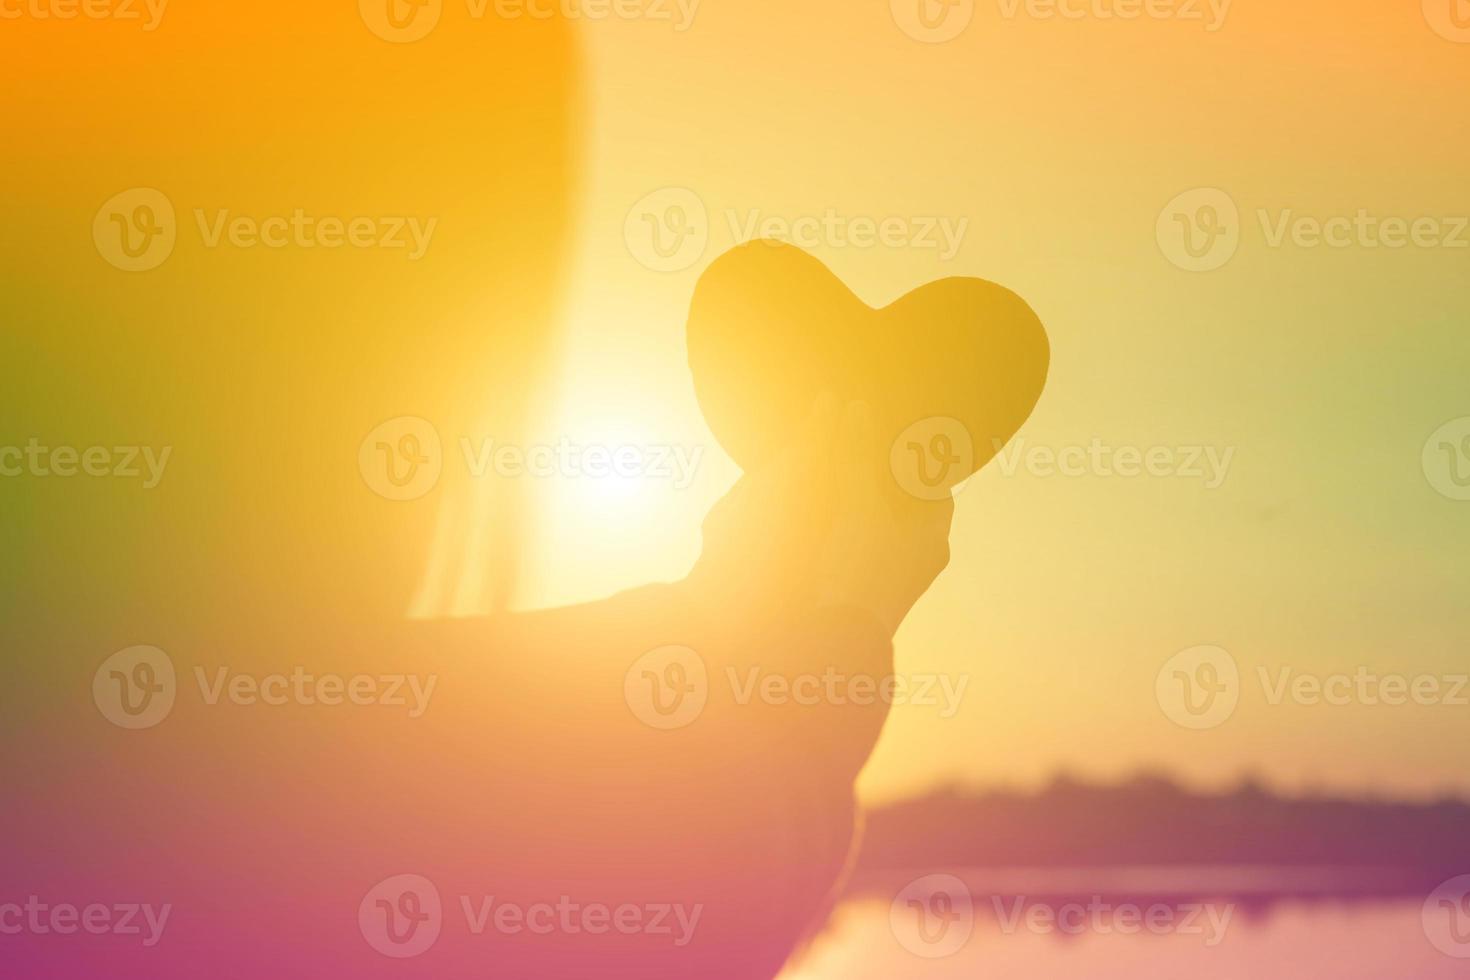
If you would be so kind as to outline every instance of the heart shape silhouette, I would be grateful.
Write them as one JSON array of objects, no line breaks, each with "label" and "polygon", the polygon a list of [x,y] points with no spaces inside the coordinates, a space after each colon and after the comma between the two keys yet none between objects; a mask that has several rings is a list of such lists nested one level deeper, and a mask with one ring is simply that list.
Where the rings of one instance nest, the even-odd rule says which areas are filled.
[{"label": "heart shape silhouette", "polygon": [[900,484],[920,496],[935,500],[989,461],[1020,428],[1039,399],[1048,372],[1049,346],[1044,328],[1031,308],[1011,290],[978,278],[950,278],[928,283],[880,310],[866,305],[818,259],[793,245],[760,239],[731,249],[706,268],[696,287],[687,324],[688,356],[700,406],[712,431],[734,460],[749,472],[805,420],[824,389],[843,402],[867,401],[877,433],[892,448],[891,461]]}]

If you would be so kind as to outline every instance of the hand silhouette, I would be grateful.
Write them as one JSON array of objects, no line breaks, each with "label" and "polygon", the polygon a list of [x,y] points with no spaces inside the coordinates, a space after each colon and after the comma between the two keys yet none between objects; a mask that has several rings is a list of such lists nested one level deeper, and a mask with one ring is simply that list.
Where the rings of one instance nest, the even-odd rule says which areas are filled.
[{"label": "hand silhouette", "polygon": [[726,602],[754,610],[843,606],[868,614],[886,636],[892,636],[908,612],[949,562],[948,535],[953,513],[953,498],[926,502],[903,492],[888,471],[888,447],[879,443],[868,406],[857,401],[842,408],[831,394],[824,391],[783,449],[755,472],[745,474],[711,511],[704,524],[705,548],[689,579],[698,589],[720,588]]}]

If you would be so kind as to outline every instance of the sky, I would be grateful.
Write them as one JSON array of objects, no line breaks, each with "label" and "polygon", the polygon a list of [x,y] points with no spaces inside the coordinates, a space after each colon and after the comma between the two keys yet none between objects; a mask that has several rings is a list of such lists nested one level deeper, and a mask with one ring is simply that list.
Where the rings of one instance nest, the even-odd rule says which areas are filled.
[{"label": "sky", "polygon": [[[950,567],[912,612],[895,641],[898,672],[969,679],[959,707],[898,705],[860,785],[876,801],[951,783],[1039,785],[1060,771],[1103,780],[1154,769],[1199,786],[1227,786],[1250,774],[1278,787],[1427,796],[1470,788],[1458,751],[1470,733],[1470,694],[1452,692],[1466,665],[1469,504],[1439,491],[1446,475],[1424,461],[1431,434],[1470,413],[1470,266],[1467,91],[1470,52],[1431,4],[1344,3],[1161,5],[1162,17],[1102,17],[1126,4],[1071,4],[1077,18],[1032,16],[1047,7],[960,4],[957,36],[937,44],[916,39],[903,4],[851,3],[842,16],[765,1],[704,2],[690,22],[610,19],[578,24],[587,63],[586,145],[573,263],[566,285],[555,430],[579,439],[679,446],[701,454],[692,484],[554,480],[539,504],[520,606],[560,605],[683,574],[698,553],[701,518],[739,473],[702,423],[686,365],[683,332],[690,294],[702,268],[755,229],[796,237],[874,307],[944,276],[983,276],[1019,292],[1039,314],[1052,339],[1051,377],[1037,410],[1011,447],[958,493]],[[1157,676],[1174,655],[1206,645],[1224,650],[1238,671],[1233,713],[1204,730],[1178,725],[1160,703]],[[1218,204],[1227,234],[1199,264],[1183,249],[1178,218]],[[1383,676],[1439,679],[1439,694],[1402,704],[1371,703]],[[649,214],[673,246],[679,219],[679,207],[695,231],[672,257],[651,250]],[[1346,697],[1312,699],[1310,678],[1367,675]],[[887,242],[866,242],[861,222],[900,218]],[[1384,245],[1421,217],[1421,244]]]},{"label": "sky", "polygon": [[[1470,14],[1462,0],[1224,2],[854,0],[837,6],[725,0],[562,3],[562,22],[511,15],[548,6],[447,0],[424,43],[396,36],[366,1],[305,11],[276,1],[269,16],[174,3],[161,22],[8,19],[0,77],[20,92],[0,157],[13,179],[0,207],[21,232],[0,240],[0,311],[30,329],[0,335],[6,357],[27,364],[4,393],[17,446],[29,438],[177,447],[156,495],[104,483],[4,482],[19,556],[0,571],[45,600],[36,622],[97,626],[85,643],[55,634],[36,668],[88,678],[109,651],[166,640],[181,618],[236,620],[254,601],[376,603],[412,577],[420,616],[495,609],[497,584],[518,572],[513,609],[574,604],[685,575],[699,554],[701,521],[740,474],[703,422],[686,360],[685,321],[699,274],[731,246],[756,235],[794,239],[875,308],[946,276],[985,277],[1022,295],[1049,331],[1052,369],[1038,407],[1011,445],[957,493],[950,563],[895,638],[901,676],[948,679],[959,703],[897,705],[859,788],[876,801],[952,783],[1040,785],[1060,772],[1099,780],[1158,770],[1197,786],[1229,786],[1250,774],[1276,787],[1427,796],[1470,790],[1460,751],[1470,731],[1465,595],[1470,584],[1470,186],[1463,175],[1469,150]],[[636,446],[673,464],[668,477],[519,479],[508,511],[444,491],[445,507],[384,507],[353,466],[363,433],[389,416],[448,417],[447,442]],[[242,248],[209,235],[217,212],[253,220],[289,212],[439,219],[417,265],[407,249]],[[131,187],[160,194],[178,211],[177,246],[144,275],[101,247],[111,200]],[[397,561],[386,585],[373,559],[411,553],[436,540],[428,570]],[[206,576],[222,590],[208,604],[175,595]],[[465,420],[514,414],[527,416],[509,430]],[[67,602],[90,596],[83,624]]]}]

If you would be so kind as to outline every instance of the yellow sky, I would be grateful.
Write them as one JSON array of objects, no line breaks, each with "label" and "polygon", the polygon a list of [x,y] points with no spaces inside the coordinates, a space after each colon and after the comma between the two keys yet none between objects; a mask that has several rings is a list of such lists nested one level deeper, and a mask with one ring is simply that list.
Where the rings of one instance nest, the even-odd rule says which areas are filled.
[{"label": "yellow sky", "polygon": [[[581,25],[588,63],[587,150],[558,401],[547,430],[577,441],[676,445],[704,451],[693,485],[564,480],[547,483],[522,605],[557,605],[684,573],[697,552],[700,519],[738,474],[701,421],[685,362],[683,320],[698,271],[763,219],[818,218],[849,233],[862,218],[964,230],[953,246],[859,247],[828,231],[812,249],[867,301],[879,305],[924,282],[951,275],[985,276],[1021,292],[1049,326],[1054,356],[1047,393],[1021,436],[1023,449],[1172,449],[1171,476],[1047,475],[1032,455],[994,463],[959,496],[950,566],[898,636],[899,670],[969,676],[966,699],[952,719],[915,705],[897,709],[863,784],[873,797],[913,791],[941,779],[1035,782],[1060,769],[1113,777],[1151,766],[1211,784],[1254,770],[1279,783],[1425,792],[1470,783],[1451,751],[1470,734],[1470,706],[1271,703],[1259,672],[1449,674],[1466,668],[1467,507],[1433,491],[1419,462],[1424,441],[1441,422],[1468,415],[1470,250],[1272,247],[1268,230],[1283,217],[1470,215],[1463,163],[1470,138],[1462,103],[1470,52],[1433,34],[1416,8],[1314,3],[1285,11],[1233,8],[1218,32],[1188,22],[1006,19],[997,5],[980,5],[968,30],[946,45],[919,44],[897,28],[884,3],[856,3],[842,20],[764,1],[700,5],[691,28],[616,19]],[[1228,649],[1244,677],[1235,715],[1215,729],[1189,732],[1169,720],[1155,699],[1155,675],[1172,654],[1202,643]],[[1201,186],[1225,190],[1241,212],[1239,252],[1220,270],[1192,274],[1169,263],[1154,236],[1159,213],[1177,193]],[[708,242],[670,272],[625,232],[630,210],[696,202]]]}]

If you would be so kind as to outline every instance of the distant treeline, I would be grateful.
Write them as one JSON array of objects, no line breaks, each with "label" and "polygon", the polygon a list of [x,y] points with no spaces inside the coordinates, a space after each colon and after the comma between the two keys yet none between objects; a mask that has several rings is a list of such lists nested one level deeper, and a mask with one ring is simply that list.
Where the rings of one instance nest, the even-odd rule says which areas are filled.
[{"label": "distant treeline", "polygon": [[1470,805],[1456,799],[1425,805],[1364,800],[1277,796],[1252,784],[1223,795],[1193,793],[1163,778],[1144,777],[1116,786],[1087,785],[1062,778],[1034,795],[997,791],[972,794],[949,791],[869,811],[859,868],[867,872],[925,867],[1071,867],[1140,865],[1247,865],[1369,867],[1421,872],[1430,877],[1470,873]]}]

